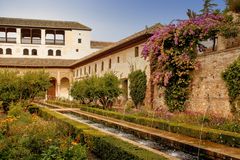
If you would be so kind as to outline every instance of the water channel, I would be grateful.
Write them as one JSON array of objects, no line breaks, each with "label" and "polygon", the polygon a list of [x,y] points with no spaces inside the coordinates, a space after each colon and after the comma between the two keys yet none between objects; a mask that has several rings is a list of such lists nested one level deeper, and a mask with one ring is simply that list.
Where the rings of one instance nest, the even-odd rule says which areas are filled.
[{"label": "water channel", "polygon": [[[91,120],[85,119],[79,115],[80,116],[74,115],[76,114],[65,112],[67,113],[61,113],[68,117],[81,123],[85,124],[98,130],[108,132],[113,134],[118,137],[122,137],[135,142],[139,144],[143,145],[150,148],[164,153],[170,156],[174,157],[178,159],[185,160],[201,160],[201,158],[199,158],[195,155],[193,155],[183,152],[182,151],[173,149],[166,145],[157,143],[151,140],[147,140],[139,138],[132,134],[127,133],[119,129],[115,129],[117,128],[107,126],[99,122],[100,123],[95,122]],[[206,159],[205,157],[204,159]]]}]

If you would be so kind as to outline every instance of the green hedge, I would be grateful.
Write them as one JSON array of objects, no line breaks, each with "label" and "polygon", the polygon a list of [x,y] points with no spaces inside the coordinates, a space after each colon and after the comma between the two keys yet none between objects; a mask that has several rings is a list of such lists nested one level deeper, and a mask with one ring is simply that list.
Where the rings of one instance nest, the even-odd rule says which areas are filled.
[{"label": "green hedge", "polygon": [[150,160],[161,160],[168,159],[166,158],[154,153],[138,147],[109,135],[91,128],[88,126],[75,121],[68,118],[54,111],[52,111],[46,108],[39,108],[39,112],[38,112],[40,116],[46,119],[51,119],[56,120],[62,123],[68,124],[71,129],[70,128],[70,132],[74,133],[76,136],[80,136],[81,142],[87,145],[90,150],[91,151],[102,159],[105,160],[109,159],[114,160],[145,160],[143,159]]},{"label": "green hedge", "polygon": [[203,140],[206,140],[221,144],[227,145],[233,147],[240,148],[240,134],[232,132],[215,129],[205,127],[204,126],[202,130],[201,127],[197,126],[190,125],[182,123],[176,123],[170,122],[160,119],[155,119],[149,118],[130,115],[124,115],[120,113],[117,112],[100,109],[86,106],[87,105],[81,105],[74,103],[70,104],[66,102],[52,101],[48,101],[48,103],[50,103],[62,106],[68,107],[72,106],[73,107],[80,108],[81,110],[105,116],[123,120],[134,123],[163,130],[167,131],[184,135],[195,138],[200,138],[200,134]]}]

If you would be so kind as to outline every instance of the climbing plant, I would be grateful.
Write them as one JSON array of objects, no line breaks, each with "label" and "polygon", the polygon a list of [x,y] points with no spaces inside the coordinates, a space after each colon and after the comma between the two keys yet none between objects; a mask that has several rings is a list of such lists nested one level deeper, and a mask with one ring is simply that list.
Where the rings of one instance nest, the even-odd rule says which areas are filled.
[{"label": "climbing plant", "polygon": [[128,76],[130,81],[130,87],[129,85],[130,91],[130,95],[136,107],[137,107],[143,103],[145,96],[146,92],[146,88],[147,78],[145,72],[146,71],[137,70],[136,71],[132,71]]},{"label": "climbing plant", "polygon": [[211,39],[216,36],[219,31],[219,26],[223,23],[224,19],[223,15],[211,14],[205,14],[188,20],[184,20],[178,21],[156,30],[153,35],[145,44],[142,53],[143,57],[150,59],[151,75],[151,83],[156,84],[160,86],[165,88],[165,101],[170,111],[183,111],[185,108],[185,102],[187,101],[189,93],[189,86],[191,82],[191,72],[200,66],[196,59],[197,53],[197,49],[203,51],[205,47],[200,42],[209,39]]},{"label": "climbing plant", "polygon": [[237,100],[240,104],[240,57],[230,65],[222,74],[222,76],[224,80],[226,83],[228,89],[228,93],[230,100],[230,105],[231,103],[233,113],[240,113],[240,105],[238,109],[237,106]]}]

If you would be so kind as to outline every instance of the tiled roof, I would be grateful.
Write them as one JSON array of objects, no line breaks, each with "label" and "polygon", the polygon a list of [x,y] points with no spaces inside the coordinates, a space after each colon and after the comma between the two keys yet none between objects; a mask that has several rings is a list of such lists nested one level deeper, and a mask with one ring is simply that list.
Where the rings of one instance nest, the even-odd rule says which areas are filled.
[{"label": "tiled roof", "polygon": [[128,45],[132,43],[140,37],[144,37],[142,38],[145,39],[149,38],[152,33],[158,28],[162,27],[163,26],[159,23],[158,23],[154,25],[141,31],[136,33],[113,44],[100,50],[93,53],[89,55],[84,57],[77,61],[72,64],[73,68],[74,67],[83,62],[98,56],[102,54],[109,54],[113,53],[111,51],[115,49],[119,48],[124,45]]},{"label": "tiled roof", "polygon": [[48,28],[65,29],[71,29],[86,30],[90,30],[92,29],[84,25],[77,22],[67,21],[63,21],[49,20],[31,19],[14,18],[0,17],[0,25],[5,26],[25,27],[29,27],[44,28]]},{"label": "tiled roof", "polygon": [[71,64],[75,62],[75,60],[71,60],[53,59],[49,59],[31,58],[0,58],[0,67],[32,67],[45,68],[43,67],[50,68],[54,68],[54,67],[58,68],[63,68],[70,67]]},{"label": "tiled roof", "polygon": [[91,41],[91,48],[98,49],[102,49],[103,48],[111,45],[115,43],[114,42],[110,42],[96,41]]}]

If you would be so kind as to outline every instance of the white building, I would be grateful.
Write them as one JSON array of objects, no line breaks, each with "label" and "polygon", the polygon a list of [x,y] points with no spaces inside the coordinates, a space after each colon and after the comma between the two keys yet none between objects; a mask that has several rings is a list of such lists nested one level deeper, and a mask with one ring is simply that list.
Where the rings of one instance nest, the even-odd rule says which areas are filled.
[{"label": "white building", "polygon": [[[60,21],[40,20],[29,19],[9,18],[0,18],[0,57],[9,58],[36,58],[59,59],[78,59],[100,49],[101,45],[96,48],[97,41],[91,41],[91,28],[77,22]],[[100,44],[104,44],[101,41]]]}]

